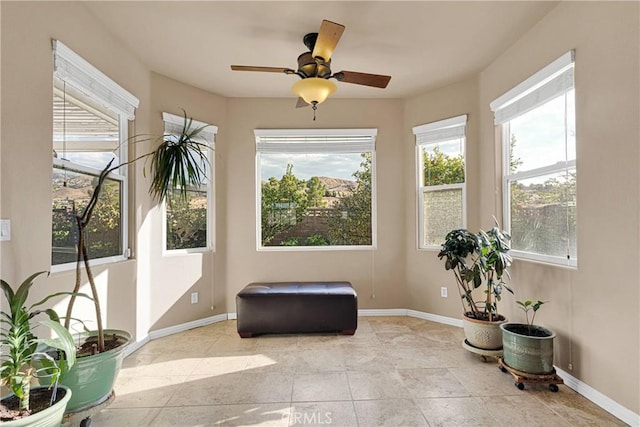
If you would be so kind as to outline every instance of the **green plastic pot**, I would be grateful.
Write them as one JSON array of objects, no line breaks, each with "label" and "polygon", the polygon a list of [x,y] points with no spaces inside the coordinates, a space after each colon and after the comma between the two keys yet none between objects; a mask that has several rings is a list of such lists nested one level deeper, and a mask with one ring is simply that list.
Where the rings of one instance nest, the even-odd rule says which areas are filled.
[{"label": "green plastic pot", "polygon": [[553,341],[556,335],[554,332],[541,326],[516,323],[506,323],[499,326],[501,327],[503,336],[503,360],[510,367],[521,372],[533,374],[548,374],[554,372],[553,359]]},{"label": "green plastic pot", "polygon": [[[32,414],[26,417],[16,420],[4,422],[1,423],[2,427],[56,427],[60,426],[68,403],[72,396],[72,392],[69,388],[58,385],[58,393],[64,392],[64,396],[51,406],[41,411]],[[38,389],[45,389],[48,387],[32,387],[31,393]]]},{"label": "green plastic pot", "polygon": [[[126,340],[125,344],[109,351],[88,356],[78,357],[74,366],[61,378],[60,383],[71,389],[73,393],[67,407],[67,412],[77,412],[98,405],[107,400],[112,391],[124,357],[124,352],[131,339],[131,335],[126,331],[110,329],[104,329],[105,336],[114,334]],[[81,340],[91,336],[96,336],[98,332],[92,332],[79,335]]]}]

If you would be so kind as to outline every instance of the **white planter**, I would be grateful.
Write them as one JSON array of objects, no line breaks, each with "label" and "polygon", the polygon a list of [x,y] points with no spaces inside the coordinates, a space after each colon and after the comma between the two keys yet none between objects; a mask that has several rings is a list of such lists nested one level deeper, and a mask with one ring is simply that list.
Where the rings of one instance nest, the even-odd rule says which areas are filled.
[{"label": "white planter", "polygon": [[489,321],[477,320],[463,315],[463,324],[466,340],[471,346],[485,350],[498,350],[502,349],[502,330],[500,329],[500,325],[507,322],[507,320],[503,318],[503,320],[490,322]]}]

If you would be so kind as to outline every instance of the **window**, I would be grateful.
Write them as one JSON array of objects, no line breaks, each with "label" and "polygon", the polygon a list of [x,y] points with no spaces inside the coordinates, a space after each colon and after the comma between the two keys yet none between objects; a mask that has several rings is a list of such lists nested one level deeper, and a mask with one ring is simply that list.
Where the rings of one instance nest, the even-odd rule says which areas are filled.
[{"label": "window", "polygon": [[375,247],[375,138],[378,131],[374,129],[303,130],[255,130],[256,143],[257,187],[257,209],[259,221],[257,225],[258,249],[295,246],[299,249]]},{"label": "window", "polygon": [[572,50],[493,102],[491,107],[495,115],[495,124],[502,126],[503,158],[503,191],[505,228],[512,234],[512,253],[518,257],[555,264],[577,266],[577,248],[576,225],[577,214],[576,191],[576,147],[574,81],[574,54]]},{"label": "window", "polygon": [[[202,166],[206,173],[206,180],[198,188],[188,188],[186,200],[176,194],[169,194],[165,203],[165,219],[164,224],[165,250],[181,252],[195,252],[213,249],[212,239],[213,222],[213,191],[214,141],[217,127],[212,125],[192,120],[189,130],[205,127],[196,137],[196,141],[209,147],[207,153],[208,163]],[[165,135],[178,134],[183,131],[185,117],[167,113],[163,113]]]},{"label": "window", "polygon": [[413,128],[413,132],[416,136],[417,151],[418,189],[417,201],[418,209],[418,248],[439,249],[447,233],[452,230],[466,227],[465,145],[465,134],[467,115],[462,115],[451,118],[419,126]]},{"label": "window", "polygon": [[[92,194],[97,178],[110,161],[112,166],[123,165],[127,160],[127,153],[122,144],[127,138],[128,121],[133,119],[139,101],[59,41],[54,40],[53,129],[52,232],[52,265],[62,269],[75,264],[77,253],[78,232],[75,219],[77,214],[81,214]],[[127,184],[125,167],[113,171],[106,180],[87,231],[86,237],[89,259],[104,262],[125,259],[127,248],[126,194]]]}]

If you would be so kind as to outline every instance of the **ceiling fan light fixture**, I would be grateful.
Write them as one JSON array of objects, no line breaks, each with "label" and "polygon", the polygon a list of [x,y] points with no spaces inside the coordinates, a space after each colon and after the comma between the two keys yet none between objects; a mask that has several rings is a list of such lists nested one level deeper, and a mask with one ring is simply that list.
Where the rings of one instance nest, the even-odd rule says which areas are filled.
[{"label": "ceiling fan light fixture", "polygon": [[311,77],[300,80],[293,84],[292,89],[291,87],[292,92],[300,97],[309,104],[321,104],[332,94],[338,89],[335,84],[327,79],[315,77]]}]

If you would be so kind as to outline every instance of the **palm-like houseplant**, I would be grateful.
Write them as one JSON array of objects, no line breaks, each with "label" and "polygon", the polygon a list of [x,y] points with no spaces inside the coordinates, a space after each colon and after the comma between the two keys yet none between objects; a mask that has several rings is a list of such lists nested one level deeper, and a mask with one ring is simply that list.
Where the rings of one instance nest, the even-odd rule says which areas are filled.
[{"label": "palm-like houseplant", "polygon": [[[2,347],[0,371],[0,384],[8,386],[14,395],[4,399],[2,415],[10,419],[18,419],[33,414],[38,418],[37,425],[59,425],[67,403],[71,396],[71,392],[65,388],[59,393],[57,381],[60,373],[74,365],[76,353],[75,343],[68,330],[61,325],[56,312],[51,309],[42,310],[38,308],[53,297],[70,294],[66,292],[53,293],[42,300],[27,307],[26,305],[30,290],[36,278],[46,272],[39,272],[29,276],[15,291],[5,280],[0,280],[0,285],[6,299],[9,310],[0,312],[0,321],[2,325],[0,336],[0,343]],[[37,394],[45,394],[49,404],[45,404],[41,407],[31,404],[31,380],[35,375],[46,379],[49,386]],[[57,334],[57,338],[36,338],[33,332],[34,318],[40,314],[46,314],[50,318],[36,323],[48,327]],[[55,358],[38,348],[40,343],[64,353],[64,357]],[[47,366],[38,370],[33,366],[37,358],[45,360]],[[56,408],[46,409],[53,404]],[[15,409],[10,407],[16,405]]]},{"label": "palm-like houseplant", "polygon": [[[113,166],[113,159],[105,166],[98,178],[95,188],[87,205],[75,218],[78,235],[75,284],[73,292],[77,294],[81,285],[81,271],[84,266],[90,287],[96,315],[97,331],[87,335],[79,353],[79,362],[75,369],[70,372],[67,378],[63,377],[62,381],[74,388],[82,389],[76,383],[82,380],[83,375],[76,371],[84,366],[85,356],[104,354],[103,358],[108,359],[103,363],[109,365],[114,372],[109,374],[107,378],[91,380],[93,384],[88,384],[81,393],[84,397],[82,401],[74,399],[68,406],[73,410],[103,401],[109,396],[122,361],[124,348],[130,339],[130,335],[124,331],[108,330],[110,341],[105,343],[105,330],[103,326],[100,301],[89,261],[90,259],[86,242],[87,227],[90,223],[105,181],[111,172],[143,159],[150,164],[151,181],[149,193],[156,202],[163,202],[169,194],[176,195],[183,200],[188,200],[188,187],[201,185],[207,179],[208,149],[207,145],[196,138],[207,126],[192,127],[193,121],[184,111],[184,122],[180,132],[159,137],[135,136],[129,139],[133,144],[155,140],[157,145],[155,149],[132,160]],[[70,328],[75,297],[71,296],[65,318],[65,327]],[[108,352],[114,353],[107,357]]]},{"label": "palm-like houseplant", "polygon": [[[504,289],[512,292],[511,288],[506,284],[504,277],[509,275],[508,270],[512,260],[509,254],[510,246],[510,235],[496,226],[486,232],[481,230],[477,234],[464,229],[451,230],[447,235],[440,251],[438,257],[445,260],[445,269],[453,271],[463,306],[464,322],[467,340],[472,346],[490,350],[499,350],[501,346],[501,335],[498,326],[500,322],[506,321],[505,317],[498,313],[498,304]],[[484,298],[476,301],[474,291],[480,287],[484,288]],[[476,331],[472,325],[481,325],[482,331]],[[490,334],[487,340],[483,338]]]}]

